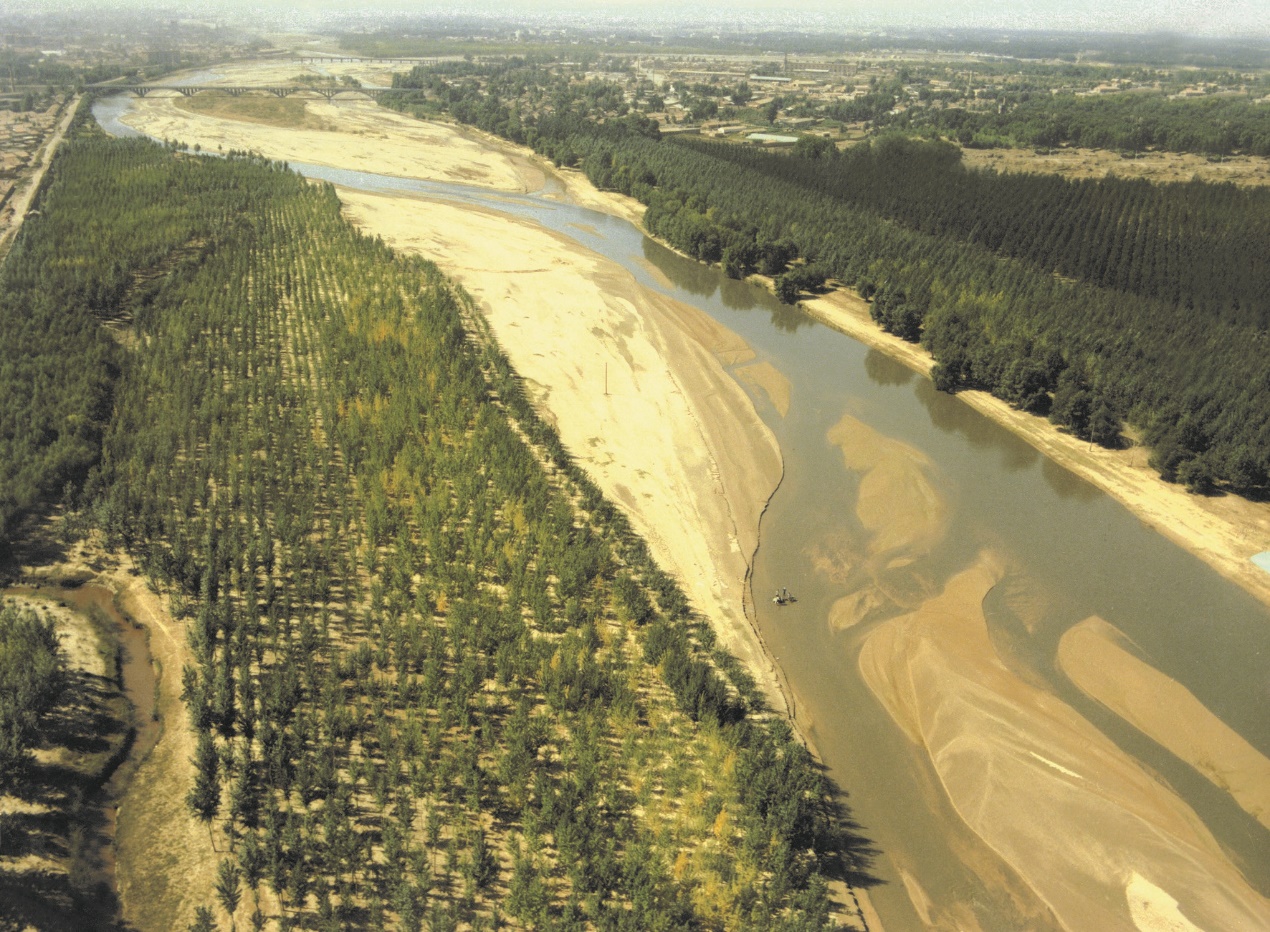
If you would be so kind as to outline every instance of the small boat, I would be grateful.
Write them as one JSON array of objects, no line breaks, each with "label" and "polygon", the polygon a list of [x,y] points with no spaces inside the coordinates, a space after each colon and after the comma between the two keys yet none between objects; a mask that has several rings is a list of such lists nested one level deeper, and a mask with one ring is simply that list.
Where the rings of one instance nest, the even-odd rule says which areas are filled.
[{"label": "small boat", "polygon": [[792,603],[798,601],[789,591],[786,587],[781,587],[776,593],[772,601],[778,605],[783,605]]}]

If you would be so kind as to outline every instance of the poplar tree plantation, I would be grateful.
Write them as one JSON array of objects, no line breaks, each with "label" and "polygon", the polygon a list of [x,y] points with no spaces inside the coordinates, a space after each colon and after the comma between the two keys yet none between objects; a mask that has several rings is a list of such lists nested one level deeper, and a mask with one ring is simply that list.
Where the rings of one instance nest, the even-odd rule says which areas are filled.
[{"label": "poplar tree plantation", "polygon": [[[5,503],[9,517],[61,495],[84,506],[114,546],[127,548],[169,593],[191,660],[176,676],[197,740],[186,800],[222,858],[194,928],[446,928],[831,929],[828,877],[868,877],[866,843],[849,834],[834,789],[732,658],[721,653],[679,589],[533,410],[471,301],[426,261],[397,255],[343,220],[335,191],[249,153],[211,159],[142,140],[106,140],[82,123],[60,154],[8,267],[0,325],[26,342],[2,341],[6,380],[15,366],[39,372],[28,431],[5,434],[0,469],[26,483]],[[130,334],[122,344],[102,332],[101,321],[112,318]],[[47,482],[25,465],[31,456],[55,465]],[[21,315],[48,320],[43,341]]]}]

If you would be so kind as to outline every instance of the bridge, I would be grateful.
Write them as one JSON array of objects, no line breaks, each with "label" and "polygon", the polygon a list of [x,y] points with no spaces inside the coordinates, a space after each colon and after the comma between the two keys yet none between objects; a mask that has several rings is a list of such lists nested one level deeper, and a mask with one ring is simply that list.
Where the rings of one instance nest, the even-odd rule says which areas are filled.
[{"label": "bridge", "polygon": [[375,99],[394,89],[386,87],[279,85],[175,85],[99,83],[86,86],[86,89],[128,93],[144,98],[156,92],[165,92],[169,96],[174,93],[184,97],[190,97],[204,93],[216,93],[236,97],[251,93],[267,94],[281,98],[301,94],[318,96],[330,101],[340,97],[353,97],[360,96]]},{"label": "bridge", "polygon": [[441,59],[435,58],[411,57],[381,58],[351,57],[347,56],[316,55],[288,57],[280,60],[293,61],[301,63],[329,63],[333,62],[356,63],[400,63],[418,65],[437,65]]}]

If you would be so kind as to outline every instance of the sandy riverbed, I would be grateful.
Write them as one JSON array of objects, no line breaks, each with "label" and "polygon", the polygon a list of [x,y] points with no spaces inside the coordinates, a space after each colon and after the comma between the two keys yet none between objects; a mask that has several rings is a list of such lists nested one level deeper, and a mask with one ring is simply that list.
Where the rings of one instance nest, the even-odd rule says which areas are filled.
[{"label": "sandy riverbed", "polygon": [[1263,824],[1270,828],[1270,761],[1199,702],[1188,690],[1132,653],[1124,635],[1105,621],[1094,616],[1069,629],[1061,639],[1058,658],[1061,669],[1081,689],[1192,766],[1213,783],[1231,795],[1238,805]]},{"label": "sandy riverbed", "polygon": [[865,681],[911,740],[924,750],[960,817],[1009,864],[1049,907],[1064,928],[1150,932],[1167,929],[1250,929],[1270,926],[1270,904],[1247,884],[1192,809],[1065,703],[1015,675],[996,655],[981,608],[983,598],[1004,574],[1000,559],[985,551],[971,567],[953,577],[940,595],[913,612],[878,625],[868,636],[858,660]]},{"label": "sandy riverbed", "polygon": [[815,563],[820,571],[832,578],[836,576],[853,587],[851,592],[836,601],[830,610],[829,625],[838,630],[849,628],[875,614],[915,607],[931,595],[927,576],[920,571],[921,560],[945,537],[950,511],[936,467],[923,452],[877,431],[857,418],[845,414],[829,432],[826,440],[841,450],[846,468],[860,477],[854,514],[867,537],[857,545],[821,543]]}]

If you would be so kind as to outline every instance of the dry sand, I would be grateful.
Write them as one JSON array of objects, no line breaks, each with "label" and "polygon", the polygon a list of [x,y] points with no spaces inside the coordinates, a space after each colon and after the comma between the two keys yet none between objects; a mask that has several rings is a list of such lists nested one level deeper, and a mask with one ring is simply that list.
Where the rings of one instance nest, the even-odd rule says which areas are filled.
[{"label": "dry sand", "polygon": [[693,604],[711,620],[721,642],[756,674],[775,708],[785,709],[775,670],[746,614],[749,562],[757,546],[758,517],[782,475],[776,441],[720,360],[749,350],[731,333],[694,308],[678,304],[642,286],[623,268],[532,222],[472,207],[340,190],[347,214],[360,228],[381,236],[391,246],[431,258],[475,297],[510,360],[575,457],[608,496],[622,506],[660,564],[680,578]]},{"label": "dry sand", "polygon": [[997,657],[981,610],[982,599],[1004,573],[997,558],[984,552],[972,567],[951,578],[942,594],[912,613],[881,624],[867,637],[859,661],[864,680],[911,740],[925,751],[960,817],[1024,879],[1066,928],[1135,932],[1167,928],[1172,914],[1205,929],[1270,928],[1270,904],[1250,887],[1194,812],[1076,712],[1049,693],[1017,678]]},{"label": "dry sand", "polygon": [[339,129],[282,128],[245,120],[221,118],[179,108],[169,98],[145,98],[123,119],[126,124],[159,138],[200,143],[205,150],[251,150],[272,159],[452,183],[475,184],[515,193],[541,187],[541,173],[530,164],[493,149],[448,125],[419,121],[364,100],[330,102],[308,100],[306,109],[313,119]]},{"label": "dry sand", "polygon": [[[964,402],[1021,437],[1048,458],[1115,498],[1146,524],[1195,555],[1270,607],[1270,575],[1250,562],[1251,555],[1270,548],[1270,502],[1252,502],[1234,495],[1207,497],[1190,495],[1180,486],[1167,484],[1147,465],[1145,449],[1109,450],[1094,446],[1056,428],[1045,419],[1015,409],[986,392],[968,390],[957,393]],[[869,317],[868,304],[852,292],[839,291],[803,303],[814,317],[867,345],[880,350],[927,377],[934,362],[922,347],[882,332]]]},{"label": "dry sand", "polygon": [[148,628],[151,654],[160,674],[157,708],[163,725],[159,741],[132,778],[118,810],[116,840],[118,891],[125,921],[143,932],[185,928],[192,920],[197,906],[208,905],[218,861],[226,852],[216,853],[206,827],[194,818],[185,800],[193,781],[196,740],[181,696],[180,671],[191,659],[186,644],[184,626],[170,617],[163,600],[127,567],[104,579],[118,594],[120,606],[128,616]]},{"label": "dry sand", "polygon": [[1129,642],[1121,632],[1100,618],[1090,617],[1067,631],[1061,639],[1058,656],[1061,669],[1081,690],[1116,713],[1190,765],[1231,796],[1244,810],[1270,829],[1270,761],[1199,702],[1186,688],[1140,659],[1124,647]]}]

